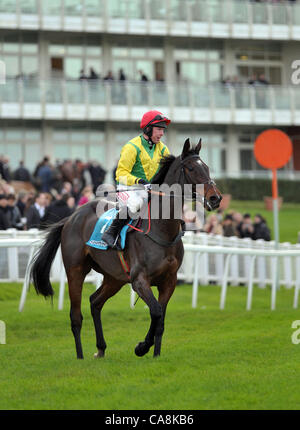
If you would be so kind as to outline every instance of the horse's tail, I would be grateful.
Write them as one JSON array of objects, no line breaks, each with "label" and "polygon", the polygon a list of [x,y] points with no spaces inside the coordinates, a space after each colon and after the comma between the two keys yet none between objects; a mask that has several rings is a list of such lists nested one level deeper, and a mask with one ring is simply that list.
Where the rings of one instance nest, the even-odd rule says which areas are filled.
[{"label": "horse's tail", "polygon": [[37,294],[41,294],[46,297],[55,295],[50,281],[50,272],[51,266],[61,241],[61,234],[62,230],[67,218],[66,218],[52,225],[46,232],[46,237],[43,245],[34,256],[31,263],[30,274],[30,279],[33,283]]}]

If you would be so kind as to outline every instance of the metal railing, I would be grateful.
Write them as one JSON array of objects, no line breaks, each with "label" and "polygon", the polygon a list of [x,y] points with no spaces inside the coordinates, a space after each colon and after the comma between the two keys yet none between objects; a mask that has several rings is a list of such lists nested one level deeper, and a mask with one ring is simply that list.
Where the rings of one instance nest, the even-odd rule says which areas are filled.
[{"label": "metal railing", "polygon": [[[197,30],[197,24],[205,24],[209,32],[214,30],[213,25],[227,25],[231,27],[235,24],[252,27],[264,25],[274,27],[291,26],[300,26],[300,6],[298,2],[292,4],[288,1],[281,3],[264,2],[260,3],[241,0],[167,0],[163,1],[155,0],[83,0],[79,1],[65,0],[58,1],[46,0],[2,0],[0,4],[0,27],[14,26],[28,28],[47,28],[51,29],[91,31],[101,28],[109,32],[114,21],[120,26],[123,19],[124,24],[122,30],[135,33],[146,33],[151,32],[151,23],[157,34],[162,34],[175,32],[188,33]],[[233,33],[234,37],[239,35]]]},{"label": "metal railing", "polygon": [[[22,115],[24,105],[39,105],[39,112],[31,111],[42,118],[47,115],[47,107],[52,108],[51,114],[55,114],[55,107],[61,109],[57,111],[58,117],[67,116],[67,108],[74,106],[80,107],[85,119],[89,118],[90,110],[97,106],[103,108],[104,119],[109,118],[111,113],[111,108],[122,107],[129,116],[133,107],[146,106],[160,106],[171,110],[183,108],[207,112],[212,116],[207,117],[207,121],[222,122],[250,123],[255,122],[267,123],[300,124],[300,86],[260,85],[228,85],[216,83],[205,86],[200,86],[189,83],[143,82],[90,80],[65,80],[59,79],[43,80],[29,79],[7,79],[6,84],[0,86],[0,105],[16,104],[20,106],[20,115]],[[6,112],[4,108],[1,114],[5,118]],[[218,116],[220,110],[225,114],[221,117]],[[30,116],[30,110],[26,115]],[[199,117],[193,120],[199,121]]]}]

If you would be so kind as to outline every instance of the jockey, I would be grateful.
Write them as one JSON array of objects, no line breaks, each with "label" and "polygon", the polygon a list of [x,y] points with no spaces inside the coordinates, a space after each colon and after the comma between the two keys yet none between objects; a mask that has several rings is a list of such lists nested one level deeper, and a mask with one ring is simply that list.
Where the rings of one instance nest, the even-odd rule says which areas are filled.
[{"label": "jockey", "polygon": [[[102,239],[108,246],[114,248],[116,245],[116,239],[123,226],[130,221],[130,217],[129,212],[136,214],[141,208],[148,196],[148,192],[151,187],[150,182],[157,172],[159,168],[159,164],[162,157],[170,153],[167,147],[160,140],[163,135],[165,130],[171,121],[159,111],[151,110],[143,115],[140,126],[143,132],[123,146],[116,171],[116,177],[118,194],[117,196],[121,208],[117,216],[107,231],[103,234]],[[142,185],[145,187],[136,190],[137,185]],[[131,185],[135,190],[130,190]]]}]

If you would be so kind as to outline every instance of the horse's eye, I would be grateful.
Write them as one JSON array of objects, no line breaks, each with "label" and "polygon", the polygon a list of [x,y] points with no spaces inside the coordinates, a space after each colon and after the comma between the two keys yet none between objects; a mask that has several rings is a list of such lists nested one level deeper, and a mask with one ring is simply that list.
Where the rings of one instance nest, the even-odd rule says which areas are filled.
[{"label": "horse's eye", "polygon": [[187,167],[189,171],[193,171],[193,167],[191,166],[187,166]]}]

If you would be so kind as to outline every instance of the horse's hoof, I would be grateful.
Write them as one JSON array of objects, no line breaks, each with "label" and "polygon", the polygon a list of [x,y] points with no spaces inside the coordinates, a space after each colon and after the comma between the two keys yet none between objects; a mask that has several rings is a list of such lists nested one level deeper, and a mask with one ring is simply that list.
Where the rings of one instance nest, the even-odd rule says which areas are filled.
[{"label": "horse's hoof", "polygon": [[94,354],[94,358],[103,358],[105,354],[104,351],[98,350],[98,352]]},{"label": "horse's hoof", "polygon": [[144,342],[140,342],[136,345],[135,350],[135,354],[140,357],[144,356],[149,350],[151,348]]}]

